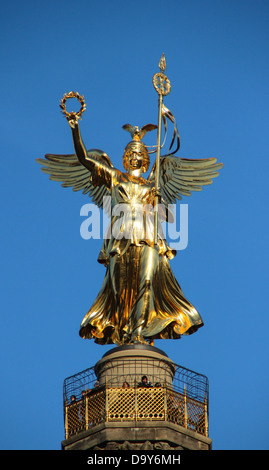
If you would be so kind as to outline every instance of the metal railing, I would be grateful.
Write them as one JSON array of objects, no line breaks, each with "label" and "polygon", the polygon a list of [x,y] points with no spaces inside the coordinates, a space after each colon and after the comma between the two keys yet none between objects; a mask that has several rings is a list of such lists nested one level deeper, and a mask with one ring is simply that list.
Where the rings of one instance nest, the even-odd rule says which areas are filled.
[{"label": "metal railing", "polygon": [[[117,363],[122,367],[122,361],[113,361],[113,372],[116,370],[113,377],[107,379],[106,385],[112,387],[121,388],[124,381],[127,381],[131,387],[135,387],[140,381],[142,375],[146,375],[153,385],[159,382],[168,384],[169,376],[165,374],[171,366],[171,362],[166,363],[165,358],[158,364],[150,359],[141,361],[136,359],[124,359],[124,371],[120,367],[117,371]],[[209,384],[206,376],[181,366],[174,364],[172,386],[173,390],[184,395],[185,392],[191,398],[204,402],[205,396],[208,404],[209,398]],[[70,403],[71,396],[75,395],[77,399],[81,399],[83,393],[87,390],[94,389],[95,383],[98,377],[98,369],[91,367],[65,379],[63,389],[63,401]],[[109,358],[102,366],[104,369],[110,366]]]},{"label": "metal railing", "polygon": [[105,386],[99,387],[89,391],[85,390],[85,393],[81,399],[69,403],[67,399],[65,401],[64,418],[65,416],[65,437],[66,439],[83,431],[90,429],[98,424],[103,422],[144,421],[166,421],[175,423],[199,433],[208,437],[208,401],[206,393],[203,401],[199,400],[188,395],[185,386],[184,393],[181,393],[164,384],[156,387],[139,387],[137,386],[125,388],[119,387],[112,387],[106,384]]}]

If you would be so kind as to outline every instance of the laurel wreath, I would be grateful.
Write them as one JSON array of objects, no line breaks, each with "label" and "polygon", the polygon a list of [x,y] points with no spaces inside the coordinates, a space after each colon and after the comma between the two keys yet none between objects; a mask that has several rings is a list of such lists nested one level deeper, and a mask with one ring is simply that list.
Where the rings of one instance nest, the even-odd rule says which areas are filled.
[{"label": "laurel wreath", "polygon": [[[72,91],[70,92],[65,94],[61,100],[60,101],[60,108],[62,109],[62,113],[64,114],[67,119],[77,118],[81,119],[81,115],[82,115],[86,108],[86,104],[84,98],[85,97],[81,95],[77,92]],[[75,98],[80,102],[81,106],[80,110],[77,112],[73,112],[75,111],[68,112],[66,109],[66,100],[70,98]]]},{"label": "laurel wreath", "polygon": [[162,73],[156,73],[153,78],[153,83],[155,90],[159,93],[157,94],[165,96],[169,94],[171,89],[171,85],[169,80],[167,77],[167,76]]}]

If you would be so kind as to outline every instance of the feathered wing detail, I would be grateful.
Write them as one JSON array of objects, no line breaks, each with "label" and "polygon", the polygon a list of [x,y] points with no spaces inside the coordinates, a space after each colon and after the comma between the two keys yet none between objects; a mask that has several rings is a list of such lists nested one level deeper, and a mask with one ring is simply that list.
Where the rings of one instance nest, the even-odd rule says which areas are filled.
[{"label": "feathered wing detail", "polygon": [[142,139],[146,133],[156,129],[158,128],[158,126],[153,124],[147,124],[143,126],[140,130],[140,138]]},{"label": "feathered wing detail", "polygon": [[122,128],[131,134],[132,138],[134,137],[135,133],[135,132],[137,129],[133,126],[129,124],[126,124],[122,126]]},{"label": "feathered wing detail", "polygon": [[[183,196],[190,196],[193,191],[201,191],[205,185],[212,184],[212,179],[219,175],[218,171],[223,167],[223,163],[217,163],[217,158],[195,159],[187,159],[178,157],[164,156],[160,158],[160,190],[161,188],[162,201],[168,204],[172,204],[176,203],[176,200],[181,200]],[[148,178],[149,181],[154,182],[155,180],[155,173],[156,163],[155,163]]]},{"label": "feathered wing detail", "polygon": [[[76,155],[61,155],[47,154],[44,159],[37,159],[37,162],[42,165],[42,171],[50,175],[50,180],[62,182],[62,187],[72,187],[73,191],[83,191],[83,194],[87,194],[91,197],[93,201],[98,207],[106,209],[103,205],[103,197],[111,194],[105,185],[95,186],[92,180],[90,170],[80,163]],[[112,168],[114,168],[107,154],[101,150],[97,149],[92,149],[87,151],[88,156]]]}]

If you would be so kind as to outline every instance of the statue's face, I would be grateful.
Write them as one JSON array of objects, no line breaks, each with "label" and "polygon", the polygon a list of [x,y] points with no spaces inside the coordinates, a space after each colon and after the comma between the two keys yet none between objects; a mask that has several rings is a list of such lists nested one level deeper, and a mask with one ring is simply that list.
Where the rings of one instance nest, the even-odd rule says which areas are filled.
[{"label": "statue's face", "polygon": [[148,153],[146,148],[141,142],[137,142],[131,141],[127,146],[124,153],[123,158],[123,166],[127,172],[135,172],[138,177],[140,172],[145,173],[148,169],[150,163]]},{"label": "statue's face", "polygon": [[129,150],[126,154],[128,165],[128,170],[133,171],[142,169],[143,163],[143,154],[137,150],[132,149],[134,150]]}]

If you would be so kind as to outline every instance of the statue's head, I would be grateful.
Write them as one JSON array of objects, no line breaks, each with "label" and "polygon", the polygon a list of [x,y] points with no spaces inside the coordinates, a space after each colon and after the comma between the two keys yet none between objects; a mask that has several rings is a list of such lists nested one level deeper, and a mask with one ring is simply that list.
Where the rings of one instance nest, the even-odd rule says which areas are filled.
[{"label": "statue's head", "polygon": [[151,124],[144,126],[140,129],[136,125],[136,127],[127,124],[123,126],[123,130],[124,129],[131,133],[133,140],[127,144],[124,151],[123,160],[123,165],[126,171],[142,169],[143,173],[149,169],[150,161],[148,150],[145,144],[141,140],[145,133],[158,127]]},{"label": "statue's head", "polygon": [[126,146],[123,157],[123,166],[127,172],[130,168],[133,170],[142,168],[143,173],[147,171],[149,167],[150,163],[150,159],[148,154],[147,147],[140,141],[133,140]]}]

